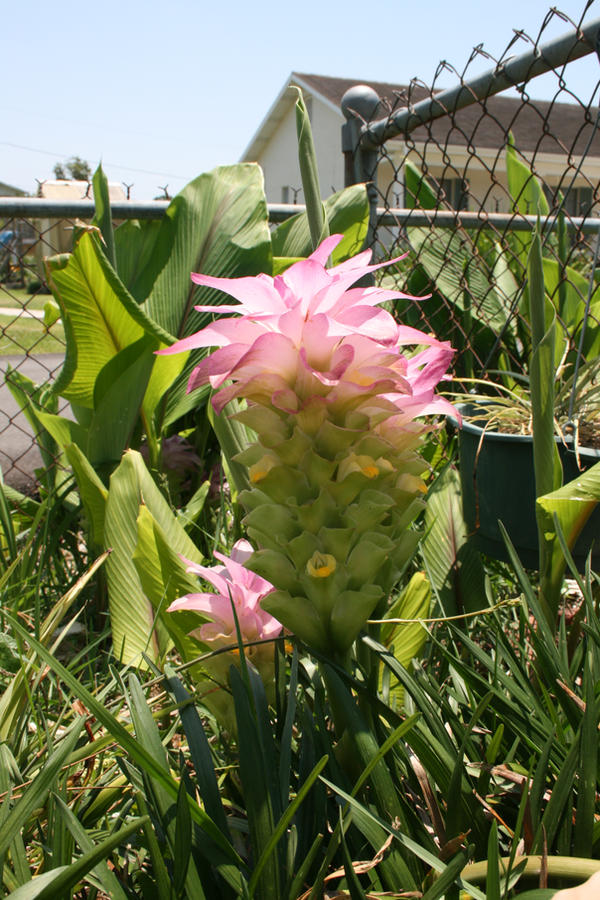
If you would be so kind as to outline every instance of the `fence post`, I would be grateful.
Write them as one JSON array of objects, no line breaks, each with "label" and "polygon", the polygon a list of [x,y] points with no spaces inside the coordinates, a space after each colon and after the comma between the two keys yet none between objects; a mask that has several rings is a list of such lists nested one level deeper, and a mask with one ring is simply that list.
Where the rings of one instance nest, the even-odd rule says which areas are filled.
[{"label": "fence post", "polygon": [[370,87],[363,85],[356,85],[345,92],[341,102],[341,108],[346,120],[342,127],[342,148],[345,158],[345,186],[365,182],[367,186],[367,194],[370,208],[368,233],[366,243],[367,247],[374,248],[377,219],[377,202],[378,198],[377,181],[378,149],[365,143],[362,139],[362,123],[373,121],[381,101],[377,93]]}]

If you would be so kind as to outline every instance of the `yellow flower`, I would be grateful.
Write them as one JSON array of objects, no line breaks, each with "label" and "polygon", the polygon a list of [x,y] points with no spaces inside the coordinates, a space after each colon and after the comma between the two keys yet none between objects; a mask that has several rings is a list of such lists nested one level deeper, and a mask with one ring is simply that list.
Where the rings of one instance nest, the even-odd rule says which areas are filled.
[{"label": "yellow flower", "polygon": [[265,455],[256,463],[249,467],[249,478],[251,483],[255,484],[265,478],[268,473],[277,463],[273,458]]},{"label": "yellow flower", "polygon": [[329,554],[324,554],[316,551],[307,563],[306,567],[307,573],[313,577],[320,578],[325,578],[332,574],[335,570],[337,565],[335,558]]},{"label": "yellow flower", "polygon": [[358,455],[351,453],[348,457],[341,462],[339,466],[337,475],[338,481],[342,481],[352,473],[357,472],[370,479],[376,478],[383,472],[389,472],[393,468],[389,461],[382,457],[376,460],[367,455]]}]

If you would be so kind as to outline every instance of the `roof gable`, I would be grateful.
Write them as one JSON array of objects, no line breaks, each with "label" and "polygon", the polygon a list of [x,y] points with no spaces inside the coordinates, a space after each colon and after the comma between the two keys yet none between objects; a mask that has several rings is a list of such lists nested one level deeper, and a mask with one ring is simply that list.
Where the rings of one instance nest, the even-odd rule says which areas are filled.
[{"label": "roof gable", "polygon": [[[569,103],[525,99],[505,92],[435,121],[412,132],[411,140],[418,143],[432,140],[443,146],[449,145],[498,150],[505,146],[508,132],[512,132],[517,150],[528,153],[540,152],[564,155],[585,153],[592,156],[600,156],[600,130],[595,127],[597,108],[584,106],[580,103]],[[300,73],[294,70],[243,155],[241,160],[256,159],[295,98],[292,92],[288,90],[290,84],[298,84],[327,106],[340,112],[340,125],[343,121],[340,106],[345,91],[358,84],[364,84],[374,89],[389,110],[418,102],[432,95],[431,89],[414,81],[409,85]]]}]

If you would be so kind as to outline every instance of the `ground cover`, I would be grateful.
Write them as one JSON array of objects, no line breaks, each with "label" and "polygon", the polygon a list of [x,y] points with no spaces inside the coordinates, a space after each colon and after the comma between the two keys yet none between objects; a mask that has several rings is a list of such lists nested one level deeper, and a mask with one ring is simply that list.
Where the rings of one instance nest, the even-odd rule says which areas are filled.
[{"label": "ground cover", "polygon": [[27,316],[0,315],[0,355],[29,354],[63,353],[65,349],[64,332],[62,325],[59,320],[47,329],[42,320]]},{"label": "ground cover", "polygon": [[20,309],[28,309],[43,310],[44,306],[50,298],[49,294],[37,293],[31,293],[21,288],[14,287],[4,284],[0,284],[0,307]]}]

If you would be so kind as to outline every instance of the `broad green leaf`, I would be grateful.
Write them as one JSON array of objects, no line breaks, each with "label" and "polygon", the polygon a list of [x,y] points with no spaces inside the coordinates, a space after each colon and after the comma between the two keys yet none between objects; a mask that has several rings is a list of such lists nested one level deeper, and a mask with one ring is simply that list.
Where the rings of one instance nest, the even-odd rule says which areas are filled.
[{"label": "broad green leaf", "polygon": [[463,313],[467,312],[497,334],[503,330],[512,313],[511,304],[514,297],[515,285],[505,259],[497,254],[491,269],[480,254],[476,252],[470,236],[462,229],[455,230],[436,228],[408,227],[407,231],[408,237],[420,263],[438,291]]},{"label": "broad green leaf", "polygon": [[[573,345],[578,346],[581,329],[583,322],[588,293],[589,280],[571,266],[565,267],[562,277],[559,261],[544,257],[543,268],[546,291],[555,306],[560,320],[559,325],[566,334]],[[583,354],[586,359],[596,357],[600,352],[600,285],[596,285],[591,298],[590,309],[584,339]]]},{"label": "broad green leaf", "polygon": [[[333,194],[325,200],[323,205],[331,234],[343,234],[344,238],[332,253],[332,264],[336,265],[363,249],[368,227],[369,207],[365,184],[356,184]],[[279,274],[299,259],[309,256],[312,250],[307,214],[302,212],[279,225],[272,234],[273,258],[273,274]]]},{"label": "broad green leaf", "polygon": [[47,262],[49,282],[62,310],[67,346],[64,366],[54,386],[56,392],[84,407],[92,407],[95,381],[100,371],[119,351],[138,340],[147,332],[168,343],[172,342],[171,336],[151,321],[147,317],[119,280],[109,263],[95,235],[86,232],[80,239],[71,255],[50,258]]},{"label": "broad green leaf", "polygon": [[555,516],[570,550],[574,547],[578,537],[600,499],[600,463],[598,463],[559,489],[536,498],[536,514],[540,539],[542,547],[542,589],[546,596],[546,600],[553,612],[557,610],[566,562],[557,533],[555,523]]},{"label": "broad green leaf", "polygon": [[73,470],[76,479],[79,492],[87,517],[93,542],[100,547],[104,544],[104,524],[108,491],[96,473],[89,460],[76,444],[66,445],[65,452],[67,459]]},{"label": "broad green leaf", "polygon": [[438,199],[437,195],[423,174],[408,158],[404,163],[405,204],[407,208],[435,209],[438,205]]},{"label": "broad green leaf", "polygon": [[524,215],[547,216],[549,212],[549,206],[543,190],[542,184],[532,171],[530,165],[522,161],[516,149],[512,135],[509,135],[509,140],[506,149],[506,164],[508,185],[515,209]]},{"label": "broad green leaf", "polygon": [[251,487],[247,468],[235,459],[239,454],[243,452],[256,437],[255,433],[247,426],[232,417],[243,408],[242,404],[237,400],[229,402],[219,415],[215,414],[212,404],[207,404],[207,417],[218,439],[228,472],[238,493]]},{"label": "broad green leaf", "polygon": [[[271,273],[271,244],[262,174],[256,164],[240,164],[216,169],[195,179],[173,200],[165,214],[173,229],[173,242],[168,259],[155,281],[149,297],[143,306],[146,313],[169,333],[179,338],[193,334],[209,323],[212,314],[197,312],[193,306],[215,304],[226,299],[213,289],[196,286],[189,278],[194,271],[221,277],[251,276],[263,272]],[[180,376],[168,393],[164,423],[172,422],[181,415],[206,401],[207,391],[186,392],[190,373],[206,351],[191,352]]]},{"label": "broad green leaf", "polygon": [[157,618],[152,604],[144,592],[133,558],[138,541],[138,518],[142,504],[146,506],[163,531],[172,549],[193,560],[198,560],[198,551],[180,524],[153,480],[138,452],[130,450],[125,453],[119,466],[111,476],[105,518],[105,548],[113,548],[106,567],[109,595],[109,603],[115,655],[127,662],[140,662],[142,653],[146,652],[151,658],[160,659],[169,644],[162,616]]},{"label": "broad green leaf", "polygon": [[[412,660],[419,655],[428,637],[427,627],[418,621],[401,622],[392,622],[382,625],[380,639],[382,644],[392,651],[395,657],[404,667],[408,668]],[[396,619],[415,620],[427,618],[431,604],[431,585],[423,572],[416,572],[400,595],[387,609],[385,619]],[[390,694],[394,691],[398,705],[402,702],[403,689],[399,686],[392,686]]]},{"label": "broad green leaf", "polygon": [[[522,215],[547,216],[549,212],[548,202],[544,194],[542,184],[532,171],[530,165],[523,161],[515,148],[513,137],[510,133],[506,151],[506,168],[509,192],[513,201],[512,209]],[[531,232],[516,232],[510,236],[510,243],[514,253],[525,271],[527,265],[533,237]],[[526,298],[527,290],[523,296]]]},{"label": "broad green leaf", "polygon": [[106,176],[100,163],[97,168],[92,180],[95,206],[95,215],[93,220],[93,224],[99,227],[103,239],[106,255],[112,267],[116,269],[116,261],[114,241],[114,235],[110,203],[110,199],[108,183]]},{"label": "broad green leaf", "polygon": [[462,511],[460,478],[456,469],[447,466],[429,491],[425,517],[425,527],[426,533],[421,545],[427,571],[438,594],[445,613],[449,615],[477,610],[487,606],[484,569],[479,554],[470,542]]},{"label": "broad green leaf", "polygon": [[5,382],[15,400],[23,412],[34,434],[45,466],[50,467],[55,466],[57,450],[56,442],[40,423],[38,416],[38,411],[43,411],[49,414],[56,414],[58,409],[57,398],[44,385],[36,385],[32,380],[22,373],[8,365],[5,374]]},{"label": "broad green leaf", "polygon": [[37,417],[42,426],[45,428],[61,450],[72,444],[76,444],[83,452],[87,452],[88,444],[88,431],[78,423],[64,417],[40,411],[37,412]]},{"label": "broad green leaf", "polygon": [[153,352],[160,346],[155,337],[145,334],[138,340],[119,351],[107,362],[96,378],[93,397],[94,411],[88,434],[88,455],[94,464],[114,464],[118,462],[123,452],[128,446],[140,414],[141,405],[156,358]]},{"label": "broad green leaf", "polygon": [[[168,632],[184,662],[188,662],[198,656],[202,649],[198,641],[189,637],[189,633],[199,628],[205,619],[199,613],[182,611],[167,613],[167,607],[175,600],[189,593],[196,593],[199,589],[197,577],[186,573],[186,565],[172,547],[146,505],[141,505],[137,521],[137,543],[132,557],[144,592],[152,604],[156,614],[160,615]],[[197,550],[192,561],[200,562],[202,558]]]},{"label": "broad green leaf", "polygon": [[149,296],[157,276],[168,260],[174,237],[173,219],[166,216],[159,221],[149,220],[129,220],[118,226],[114,233],[116,258],[116,269],[120,279],[135,300],[142,304]]},{"label": "broad green leaf", "polygon": [[[142,405],[142,411],[144,419],[145,429],[150,438],[158,436],[160,429],[160,421],[162,417],[162,411],[158,406],[166,393],[181,373],[188,359],[189,354],[185,352],[179,354],[156,356],[147,385]],[[167,345],[161,344],[160,349]]]}]

